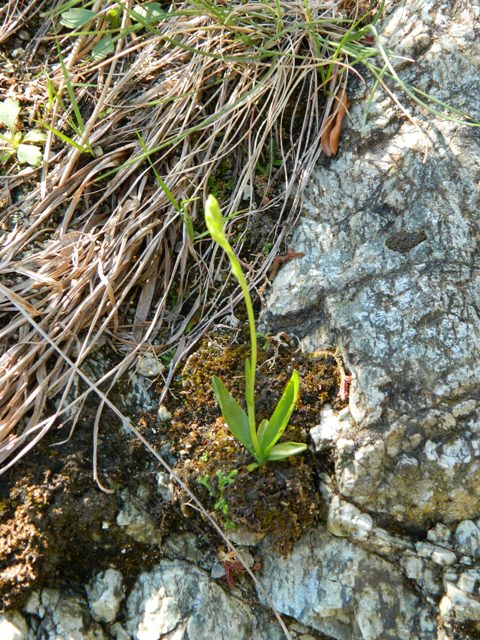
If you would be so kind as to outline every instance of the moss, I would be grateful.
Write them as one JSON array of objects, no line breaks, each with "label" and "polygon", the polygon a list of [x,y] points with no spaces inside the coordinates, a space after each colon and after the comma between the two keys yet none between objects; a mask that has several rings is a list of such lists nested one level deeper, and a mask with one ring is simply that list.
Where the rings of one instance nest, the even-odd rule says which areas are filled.
[{"label": "moss", "polygon": [[[216,334],[205,339],[196,353],[190,357],[171,392],[182,400],[173,412],[173,420],[168,430],[173,430],[173,451],[178,460],[175,470],[202,499],[207,507],[228,527],[240,525],[256,532],[269,533],[274,547],[283,552],[288,552],[295,541],[323,515],[321,500],[316,487],[316,479],[321,466],[317,458],[309,453],[278,463],[264,465],[249,473],[247,466],[253,460],[226,428],[214,398],[211,380],[213,374],[219,376],[241,403],[244,395],[244,360],[247,353],[244,341],[234,342],[225,334]],[[256,387],[256,405],[257,421],[270,417],[292,373],[296,368],[301,378],[299,400],[283,439],[307,442],[309,429],[317,422],[322,405],[328,402],[339,408],[338,392],[340,377],[335,357],[326,354],[313,358],[301,353],[295,341],[283,334],[275,339],[267,339],[259,353],[259,365]],[[224,487],[219,485],[218,476],[224,477],[233,471],[237,473],[234,480]]]}]

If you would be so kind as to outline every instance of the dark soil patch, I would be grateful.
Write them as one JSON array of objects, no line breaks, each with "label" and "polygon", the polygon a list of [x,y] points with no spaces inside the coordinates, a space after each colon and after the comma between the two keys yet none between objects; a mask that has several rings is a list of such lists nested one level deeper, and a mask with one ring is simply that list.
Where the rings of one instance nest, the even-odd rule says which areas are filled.
[{"label": "dark soil patch", "polygon": [[[162,556],[161,539],[171,531],[194,530],[213,549],[218,542],[197,512],[188,507],[188,497],[178,490],[168,505],[160,498],[156,481],[158,463],[145,450],[142,444],[122,431],[114,417],[104,412],[99,441],[99,464],[103,481],[115,491],[110,494],[100,491],[92,477],[92,426],[96,406],[87,407],[69,442],[57,444],[69,434],[66,429],[51,429],[39,445],[3,476],[0,488],[0,598],[5,608],[20,606],[34,587],[85,584],[94,574],[111,566],[121,568],[127,585]],[[252,459],[225,427],[212,393],[211,374],[221,376],[237,399],[243,397],[243,364],[245,345],[224,334],[206,338],[199,350],[190,357],[182,373],[175,381],[167,405],[174,418],[169,422],[159,424],[151,413],[140,412],[136,424],[148,437],[157,450],[169,449],[168,456],[176,471],[226,529],[241,526],[253,531],[271,535],[272,545],[286,553],[300,535],[323,517],[321,500],[317,488],[318,470],[327,470],[331,462],[308,453],[279,463],[264,465],[251,472],[246,470]],[[338,399],[339,375],[334,357],[310,358],[302,354],[293,340],[285,335],[267,340],[259,355],[260,364],[257,381],[258,420],[270,415],[295,367],[301,377],[301,397],[284,438],[307,442],[308,430],[316,423],[321,406],[328,401],[338,408],[342,405]],[[131,497],[137,495],[141,486],[144,508],[158,533],[157,544],[143,544],[136,541],[115,523],[126,490]],[[231,473],[232,482],[222,482]]]}]

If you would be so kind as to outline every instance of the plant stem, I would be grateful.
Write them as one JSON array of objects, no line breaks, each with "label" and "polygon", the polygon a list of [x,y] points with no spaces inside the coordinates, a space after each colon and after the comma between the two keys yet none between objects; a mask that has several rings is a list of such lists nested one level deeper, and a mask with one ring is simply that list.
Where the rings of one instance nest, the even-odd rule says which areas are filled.
[{"label": "plant stem", "polygon": [[245,398],[249,423],[249,430],[251,441],[253,445],[258,463],[261,462],[263,458],[256,430],[254,395],[256,369],[257,361],[257,342],[256,329],[252,302],[247,282],[238,259],[229,243],[225,248],[231,263],[232,272],[239,282],[245,301],[248,319],[251,345],[251,356],[249,368],[249,373],[246,369],[246,383]]}]

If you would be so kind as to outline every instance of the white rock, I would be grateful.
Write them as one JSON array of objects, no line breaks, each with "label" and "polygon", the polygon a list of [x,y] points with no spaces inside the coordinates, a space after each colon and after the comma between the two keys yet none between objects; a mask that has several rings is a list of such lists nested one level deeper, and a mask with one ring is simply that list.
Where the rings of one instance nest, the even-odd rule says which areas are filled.
[{"label": "white rock", "polygon": [[427,539],[431,542],[435,544],[444,545],[448,545],[449,542],[452,536],[450,529],[442,523],[437,523],[434,527],[427,532]]},{"label": "white rock", "polygon": [[93,618],[98,621],[107,623],[111,623],[116,619],[121,603],[125,596],[125,592],[123,584],[123,575],[117,570],[110,568],[103,572],[96,575],[86,587],[88,599]]},{"label": "white rock", "polygon": [[325,405],[322,409],[320,415],[320,423],[310,430],[310,435],[315,446],[315,451],[322,451],[332,446],[333,442],[337,439],[342,430],[342,425],[337,414],[334,411],[330,405]]},{"label": "white rock", "polygon": [[458,588],[464,592],[469,594],[478,595],[480,591],[480,570],[476,569],[477,570],[468,570],[462,573],[459,578],[457,584]]},{"label": "white rock", "polygon": [[171,420],[172,420],[172,415],[171,413],[164,404],[163,404],[159,406],[157,414],[157,419],[161,422],[167,422]]},{"label": "white rock", "polygon": [[27,640],[28,631],[26,622],[23,616],[19,612],[13,611],[7,612],[9,613],[0,614],[0,640]]},{"label": "white rock", "polygon": [[38,619],[35,634],[31,639],[42,638],[42,640],[105,640],[105,636],[100,626],[89,617],[87,602],[79,596],[70,595],[53,589],[46,588],[29,599],[24,610]]},{"label": "white rock", "polygon": [[444,619],[457,621],[461,623],[463,622],[480,621],[480,601],[473,598],[451,583],[447,583],[446,588],[446,594],[442,599],[440,603],[440,613]]},{"label": "white rock", "polygon": [[146,352],[139,355],[137,360],[135,369],[138,374],[146,377],[153,378],[158,376],[166,369],[162,362],[157,356],[150,352]]},{"label": "white rock", "polygon": [[457,558],[455,554],[447,549],[440,547],[438,547],[432,552],[431,559],[435,564],[442,566],[448,566],[453,564],[456,562]]},{"label": "white rock", "polygon": [[480,528],[471,520],[465,520],[460,522],[455,531],[454,536],[456,547],[459,553],[474,558],[480,558]]}]

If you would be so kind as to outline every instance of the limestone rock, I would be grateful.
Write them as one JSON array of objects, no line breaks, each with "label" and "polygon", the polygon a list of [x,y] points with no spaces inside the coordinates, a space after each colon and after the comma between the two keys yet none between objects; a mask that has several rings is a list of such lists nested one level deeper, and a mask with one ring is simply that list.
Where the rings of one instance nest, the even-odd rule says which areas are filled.
[{"label": "limestone rock", "polygon": [[226,594],[223,589],[214,582],[207,573],[186,562],[163,560],[151,571],[141,574],[127,600],[127,620],[126,628],[134,640],[160,640],[166,638],[178,640],[227,640],[253,638],[260,640],[282,640],[283,632],[273,623],[267,622],[261,611],[257,611],[255,616],[250,608],[235,596]]},{"label": "limestone rock", "polygon": [[[434,522],[450,523],[480,516],[480,409],[478,404],[480,376],[480,320],[477,303],[480,298],[478,191],[480,143],[479,131],[415,111],[415,121],[409,120],[380,93],[373,100],[367,123],[363,125],[366,96],[362,85],[352,96],[351,117],[338,157],[319,166],[307,192],[303,214],[290,245],[305,257],[287,262],[274,281],[264,319],[273,329],[290,331],[300,336],[305,350],[314,351],[337,344],[353,377],[349,402],[351,419],[350,432],[342,426],[342,439],[353,440],[351,451],[337,449],[336,476],[340,492],[363,510],[388,516],[417,529]],[[480,41],[477,32],[480,14],[479,3],[410,0],[406,2],[387,2],[387,15],[379,28],[385,46],[417,59],[415,64],[397,60],[397,70],[401,78],[480,119],[478,89]]]},{"label": "limestone rock", "polygon": [[287,559],[273,552],[264,542],[260,546],[264,565],[260,580],[279,611],[336,640],[430,640],[434,637],[435,621],[433,613],[426,602],[422,603],[414,589],[403,576],[398,567],[344,539],[337,538],[320,527],[305,535],[296,545],[292,553]]},{"label": "limestone rock", "polygon": [[3,614],[0,614],[0,636],[1,640],[27,640],[28,631],[27,624],[23,616],[18,611],[14,611]]},{"label": "limestone rock", "polygon": [[114,569],[107,569],[107,570],[95,576],[86,588],[89,603],[93,618],[98,621],[108,623],[113,622],[116,618],[122,601],[125,596],[125,592],[123,584],[123,577],[121,573]]},{"label": "limestone rock", "polygon": [[40,638],[44,640],[106,640],[102,628],[89,617],[87,602],[79,596],[66,594],[50,588],[46,588],[39,592],[34,592],[29,599],[24,611],[34,617],[34,622],[30,624],[28,640],[36,640]]}]

